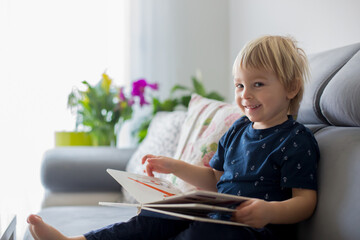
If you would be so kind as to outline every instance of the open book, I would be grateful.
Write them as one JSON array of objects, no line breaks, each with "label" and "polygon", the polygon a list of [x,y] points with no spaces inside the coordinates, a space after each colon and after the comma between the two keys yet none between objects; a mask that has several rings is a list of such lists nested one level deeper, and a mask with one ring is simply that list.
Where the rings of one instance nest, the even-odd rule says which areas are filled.
[{"label": "open book", "polygon": [[[246,226],[246,225],[236,222],[231,221],[229,216],[235,211],[234,207],[249,199],[249,198],[207,191],[192,191],[184,193],[175,187],[167,180],[110,169],[106,171],[131,195],[140,203],[136,204],[107,202],[100,202],[99,205],[114,206],[130,206],[137,207],[140,213],[141,209],[181,218],[192,220],[242,226]],[[214,215],[223,217],[229,220],[222,220],[214,217]]]}]

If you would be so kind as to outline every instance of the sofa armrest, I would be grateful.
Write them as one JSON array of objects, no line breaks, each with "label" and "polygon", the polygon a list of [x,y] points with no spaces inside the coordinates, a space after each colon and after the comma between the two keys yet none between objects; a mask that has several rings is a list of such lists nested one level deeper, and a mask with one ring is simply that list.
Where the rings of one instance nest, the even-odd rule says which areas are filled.
[{"label": "sofa armrest", "polygon": [[59,147],[45,151],[41,168],[41,180],[43,185],[47,191],[56,192],[66,192],[119,191],[121,187],[106,171],[107,168],[111,168],[121,170],[125,170],[127,162],[135,151],[135,148],[125,148],[123,149],[111,147]]}]

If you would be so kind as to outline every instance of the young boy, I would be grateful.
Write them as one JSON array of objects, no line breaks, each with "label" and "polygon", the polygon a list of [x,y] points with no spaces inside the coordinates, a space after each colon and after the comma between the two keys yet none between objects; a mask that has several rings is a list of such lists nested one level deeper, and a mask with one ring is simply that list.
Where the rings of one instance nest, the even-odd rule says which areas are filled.
[{"label": "young boy", "polygon": [[292,119],[291,114],[296,114],[303,94],[304,80],[308,72],[307,60],[303,51],[297,47],[292,39],[279,36],[265,36],[248,43],[236,58],[233,69],[236,103],[246,115],[235,122],[220,140],[217,151],[209,163],[212,168],[195,166],[181,161],[161,156],[147,155],[142,158],[143,164],[147,162],[146,168],[148,175],[153,176],[153,172],[172,173],[198,188],[254,198],[239,205],[232,219],[250,226],[244,227],[179,220],[140,215],[133,218],[128,223],[119,223],[88,233],[83,236],[68,238],[42,221],[40,217],[32,215],[28,218],[30,230],[35,239],[79,239],[83,240],[100,239],[294,239],[294,224],[311,216],[315,208],[317,200],[316,170],[319,153],[317,143],[310,131]]}]

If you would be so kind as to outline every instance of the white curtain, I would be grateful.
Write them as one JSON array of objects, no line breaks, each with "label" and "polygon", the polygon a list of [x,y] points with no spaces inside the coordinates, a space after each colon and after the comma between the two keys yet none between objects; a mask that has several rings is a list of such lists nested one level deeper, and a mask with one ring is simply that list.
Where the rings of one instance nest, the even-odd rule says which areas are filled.
[{"label": "white curtain", "polygon": [[18,238],[21,238],[26,225],[25,218],[29,213],[38,211],[43,196],[42,187],[40,183],[40,164],[43,153],[54,146],[54,131],[73,130],[75,122],[70,112],[66,107],[67,97],[73,86],[81,87],[81,81],[86,80],[95,84],[100,78],[105,69],[118,85],[127,84],[131,81],[129,71],[129,55],[130,49],[129,30],[130,0],[0,0],[0,126],[0,213],[8,212],[18,214]]},{"label": "white curtain", "polygon": [[131,74],[133,78],[139,77],[145,77],[148,81],[159,83],[160,87],[159,91],[162,96],[168,96],[170,87],[176,82],[175,71],[175,58],[176,44],[174,23],[172,7],[173,7],[175,1],[161,0],[132,0],[131,23],[132,35],[131,58],[132,62],[131,67]]}]

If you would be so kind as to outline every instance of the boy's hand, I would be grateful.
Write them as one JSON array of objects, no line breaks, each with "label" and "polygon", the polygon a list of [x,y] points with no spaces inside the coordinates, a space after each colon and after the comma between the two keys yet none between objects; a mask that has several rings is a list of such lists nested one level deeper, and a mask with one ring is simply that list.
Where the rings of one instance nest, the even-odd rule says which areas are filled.
[{"label": "boy's hand", "polygon": [[148,175],[149,176],[154,177],[153,171],[154,172],[169,174],[167,173],[173,173],[175,170],[176,164],[178,161],[174,159],[168,157],[151,155],[152,154],[146,154],[142,159],[142,163],[143,165],[146,161],[148,163],[146,166],[146,171]]},{"label": "boy's hand", "polygon": [[251,199],[246,201],[239,205],[236,209],[236,211],[233,215],[232,220],[245,224],[255,228],[261,228],[270,223],[271,215],[271,211],[269,203],[263,200],[257,199]]}]

